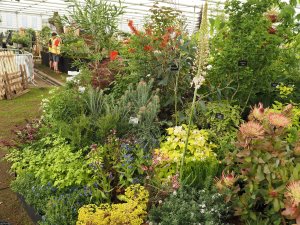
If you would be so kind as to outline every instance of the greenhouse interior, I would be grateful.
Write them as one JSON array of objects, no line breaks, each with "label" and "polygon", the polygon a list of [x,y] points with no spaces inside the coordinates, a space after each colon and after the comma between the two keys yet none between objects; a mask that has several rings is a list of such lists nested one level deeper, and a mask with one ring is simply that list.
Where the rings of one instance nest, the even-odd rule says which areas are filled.
[{"label": "greenhouse interior", "polygon": [[8,0],[0,0],[0,225],[253,225],[300,225],[300,0]]}]

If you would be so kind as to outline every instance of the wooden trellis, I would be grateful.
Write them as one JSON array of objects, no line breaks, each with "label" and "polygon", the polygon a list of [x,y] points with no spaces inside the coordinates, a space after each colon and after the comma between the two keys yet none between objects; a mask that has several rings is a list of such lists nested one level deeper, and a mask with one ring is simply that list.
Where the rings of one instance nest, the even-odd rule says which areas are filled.
[{"label": "wooden trellis", "polygon": [[11,99],[21,95],[27,92],[28,92],[28,80],[26,72],[25,65],[22,65],[18,66],[16,62],[16,57],[14,53],[10,51],[4,51],[0,52],[0,99]]}]

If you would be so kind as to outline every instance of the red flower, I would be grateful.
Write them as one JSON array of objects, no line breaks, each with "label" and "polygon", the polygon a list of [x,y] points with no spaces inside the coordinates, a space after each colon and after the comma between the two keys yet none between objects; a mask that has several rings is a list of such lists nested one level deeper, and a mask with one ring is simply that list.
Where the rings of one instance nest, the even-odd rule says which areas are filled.
[{"label": "red flower", "polygon": [[172,27],[168,27],[166,28],[168,32],[169,33],[173,33],[174,32],[174,28]]},{"label": "red flower", "polygon": [[118,52],[116,51],[111,51],[110,54],[110,60],[112,61],[116,59],[118,55]]},{"label": "red flower", "polygon": [[144,50],[147,51],[152,51],[153,50],[152,46],[148,45],[146,45],[145,47],[144,45]]},{"label": "red flower", "polygon": [[152,34],[152,29],[149,27],[145,29],[147,35],[151,36]]},{"label": "red flower", "polygon": [[164,35],[163,34],[162,39],[163,39],[160,46],[163,48],[166,47],[170,39],[170,34],[168,33]]},{"label": "red flower", "polygon": [[133,33],[136,35],[139,35],[139,31],[134,27],[133,22],[132,20],[129,20],[128,25],[132,32]]}]

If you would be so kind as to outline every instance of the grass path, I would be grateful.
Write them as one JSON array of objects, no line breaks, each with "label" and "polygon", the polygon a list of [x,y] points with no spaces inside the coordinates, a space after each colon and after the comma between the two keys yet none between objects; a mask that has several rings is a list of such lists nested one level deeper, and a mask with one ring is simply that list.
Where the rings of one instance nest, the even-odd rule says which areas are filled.
[{"label": "grass path", "polygon": [[[12,100],[0,100],[0,140],[5,140],[10,141],[13,137],[11,131],[16,125],[20,125],[25,123],[25,119],[29,120],[38,117],[40,114],[40,105],[41,101],[44,97],[48,95],[49,88],[32,88],[29,92],[24,95]],[[20,203],[15,193],[14,193],[8,188],[10,183],[13,178],[8,172],[10,167],[10,165],[2,159],[7,153],[7,149],[0,146],[0,222],[5,221],[10,223],[13,225],[31,225],[33,224],[23,208]]]}]

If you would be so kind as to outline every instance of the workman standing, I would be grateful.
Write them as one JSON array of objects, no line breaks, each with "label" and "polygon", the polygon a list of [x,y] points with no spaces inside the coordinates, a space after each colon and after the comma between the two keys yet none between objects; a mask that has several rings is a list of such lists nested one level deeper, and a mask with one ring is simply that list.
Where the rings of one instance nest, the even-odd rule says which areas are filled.
[{"label": "workman standing", "polygon": [[57,73],[62,73],[58,70],[58,66],[60,55],[61,38],[55,33],[52,33],[52,37],[54,37],[53,41],[52,42],[51,53],[52,51],[53,63],[54,71]]},{"label": "workman standing", "polygon": [[54,31],[51,35],[51,37],[48,42],[48,46],[49,58],[49,65],[50,69],[54,68],[53,61],[52,48],[53,44],[53,40],[54,40],[56,35],[57,35]]}]

